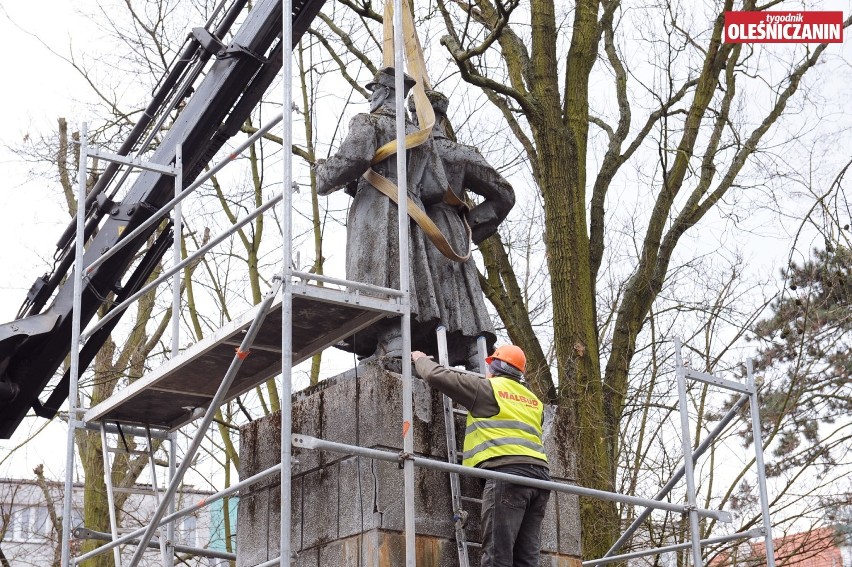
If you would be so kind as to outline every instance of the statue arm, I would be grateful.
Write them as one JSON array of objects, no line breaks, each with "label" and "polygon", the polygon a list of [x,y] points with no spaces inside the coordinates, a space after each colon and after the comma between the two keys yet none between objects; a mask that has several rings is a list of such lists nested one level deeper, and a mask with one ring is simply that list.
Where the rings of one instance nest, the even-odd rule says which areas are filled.
[{"label": "statue arm", "polygon": [[475,148],[471,148],[472,155],[470,161],[466,164],[464,176],[464,188],[483,197],[483,201],[471,210],[468,217],[472,232],[472,238],[475,245],[480,243],[495,233],[500,223],[505,219],[515,202],[514,190],[505,178],[492,166],[485,159]]},{"label": "statue arm", "polygon": [[369,115],[365,114],[358,114],[350,121],[348,134],[335,155],[324,161],[318,161],[316,168],[317,190],[320,195],[327,195],[353,182],[357,184],[358,178],[369,168],[375,149],[375,127]]}]

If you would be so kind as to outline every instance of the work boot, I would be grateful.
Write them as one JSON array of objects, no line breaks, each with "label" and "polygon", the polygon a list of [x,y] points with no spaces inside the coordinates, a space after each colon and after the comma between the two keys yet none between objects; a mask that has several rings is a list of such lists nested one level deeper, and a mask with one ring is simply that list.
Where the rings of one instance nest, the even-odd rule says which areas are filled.
[{"label": "work boot", "polygon": [[481,364],[484,365],[484,358],[479,352],[476,341],[474,341],[468,345],[468,354],[467,359],[465,362],[465,367],[468,371],[476,373],[484,373]]},{"label": "work boot", "polygon": [[394,329],[385,331],[379,335],[376,350],[377,356],[392,357],[400,357],[402,353],[403,341],[399,329]]},{"label": "work boot", "polygon": [[389,371],[401,374],[402,370],[401,359],[403,342],[399,329],[393,329],[384,332],[380,335],[376,350],[376,360],[381,367]]}]

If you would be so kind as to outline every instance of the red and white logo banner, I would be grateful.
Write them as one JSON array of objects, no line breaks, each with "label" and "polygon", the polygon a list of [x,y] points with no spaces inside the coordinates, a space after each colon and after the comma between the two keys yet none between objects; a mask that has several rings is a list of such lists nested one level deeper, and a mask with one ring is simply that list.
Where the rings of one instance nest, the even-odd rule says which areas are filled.
[{"label": "red and white logo banner", "polygon": [[843,15],[841,11],[729,11],[725,12],[724,35],[724,43],[843,43]]}]

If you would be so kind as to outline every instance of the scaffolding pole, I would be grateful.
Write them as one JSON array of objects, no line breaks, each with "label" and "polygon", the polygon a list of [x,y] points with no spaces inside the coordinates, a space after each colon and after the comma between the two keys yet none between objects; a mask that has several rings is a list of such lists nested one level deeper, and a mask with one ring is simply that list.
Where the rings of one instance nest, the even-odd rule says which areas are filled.
[{"label": "scaffolding pole", "polygon": [[679,337],[674,338],[676,365],[676,372],[681,430],[681,441],[684,463],[685,476],[687,487],[687,499],[689,508],[688,515],[691,542],[690,548],[694,567],[703,567],[699,519],[695,509],[697,504],[693,462],[691,456],[693,451],[691,445],[689,426],[689,415],[687,401],[687,393],[685,372],[681,356],[681,342]]},{"label": "scaffolding pole", "polygon": [[758,481],[762,518],[764,530],[764,537],[767,562],[767,567],[775,567],[774,546],[772,535],[770,512],[766,480],[761,428],[759,418],[759,407],[756,384],[753,371],[753,360],[748,358],[746,362],[747,376],[747,383],[752,391],[750,398],[750,413],[754,446],[755,446],[755,461],[758,472]]},{"label": "scaffolding pole", "polygon": [[90,273],[134,240],[139,235],[148,228],[158,223],[185,198],[236,158],[256,141],[265,135],[284,118],[281,114],[263,126],[256,132],[250,136],[224,159],[200,175],[190,186],[183,190],[171,200],[165,204],[152,215],[103,254],[90,263],[85,269],[86,274]]},{"label": "scaffolding pole", "polygon": [[[101,448],[103,460],[104,474],[104,480],[106,488],[109,511],[110,526],[112,539],[118,539],[118,523],[112,479],[112,464],[111,453],[108,447],[108,442],[106,429],[102,423],[101,434]],[[116,546],[113,550],[114,560],[116,567],[122,567],[120,547]]]},{"label": "scaffolding pole", "polygon": [[[605,491],[551,481],[546,481],[489,470],[450,463],[416,456],[404,451],[400,453],[333,442],[306,435],[293,434],[293,445],[302,449],[322,450],[351,455],[363,456],[368,458],[399,463],[410,462],[415,465],[430,469],[487,479],[506,481],[516,484],[582,496],[649,507],[684,514],[690,510],[690,506]],[[733,519],[728,511],[694,508],[695,513],[699,516],[712,518],[723,523],[730,523]]]},{"label": "scaffolding pole", "polygon": [[[179,353],[181,293],[181,282],[180,271],[176,270],[173,276],[172,285],[172,319],[171,358],[175,358]],[[173,266],[177,266],[181,261],[183,219],[182,214],[182,204],[179,200],[174,207],[173,236]],[[179,197],[182,190],[182,144],[177,144],[175,159],[175,198]]]},{"label": "scaffolding pole", "polygon": [[[275,465],[267,469],[214,494],[207,497],[202,501],[164,517],[157,522],[157,527],[163,526],[177,519],[193,513],[214,502],[236,493],[243,488],[250,486],[280,472],[280,465]],[[144,534],[147,528],[143,527],[126,534],[112,541],[97,549],[80,556],[76,560],[80,562],[90,559],[115,547],[127,543],[138,543],[138,537]]]},{"label": "scaffolding pole", "polygon": [[70,562],[71,520],[72,513],[74,461],[75,453],[74,449],[76,425],[78,420],[77,410],[80,352],[83,258],[84,244],[86,188],[88,151],[87,136],[87,123],[84,122],[81,127],[80,140],[80,151],[78,175],[77,218],[76,226],[75,257],[73,276],[73,304],[70,357],[69,390],[68,402],[69,406],[68,432],[66,446],[66,474],[63,501],[62,539],[61,554],[61,567],[68,567]]},{"label": "scaffolding pole", "polygon": [[[176,358],[180,352],[180,323],[181,301],[181,270],[176,270],[173,277],[172,286],[172,323],[171,358]],[[180,263],[183,244],[182,234],[183,230],[182,201],[178,200],[175,206],[173,216],[173,265],[176,266]],[[174,522],[169,522],[166,527],[165,547],[163,552],[164,560],[164,567],[174,567],[175,533]],[[175,150],[175,185],[174,189],[175,199],[179,198],[182,192],[183,184],[183,169],[182,144],[178,143]],[[175,438],[172,434],[169,455],[168,481],[169,485],[174,480],[175,464]],[[175,499],[171,497],[168,501],[167,513],[173,513],[175,508]],[[145,428],[148,435],[149,447],[151,437],[150,428]],[[152,465],[152,477],[156,479],[156,470]]]},{"label": "scaffolding pole", "polygon": [[[620,561],[625,561],[655,555],[687,549],[692,546],[692,542],[687,542],[654,548],[604,558],[596,560],[586,561],[582,563],[583,567],[594,567]],[[764,530],[760,528],[755,529],[724,536],[704,539],[698,543],[702,546],[723,543],[756,537],[763,535]]]},{"label": "scaffolding pole", "polygon": [[[90,156],[104,159],[112,163],[120,163],[134,168],[161,173],[166,175],[177,176],[180,170],[173,167],[143,161],[135,157],[128,157],[103,151],[96,147],[89,148],[87,137],[87,122],[81,125],[79,165],[78,173],[77,216],[75,220],[75,263],[72,275],[73,281],[71,343],[69,358],[68,435],[66,445],[66,467],[65,490],[63,497],[63,514],[60,562],[61,567],[68,567],[78,561],[70,555],[70,546],[72,531],[71,521],[73,502],[73,479],[75,455],[74,446],[77,429],[95,429],[89,425],[77,419],[79,411],[77,407],[80,373],[80,346],[92,333],[86,334],[82,332],[82,296],[85,274],[91,271],[93,267],[84,268],[85,231],[88,161]],[[105,468],[104,472],[106,485],[111,489],[111,471],[109,467],[109,459],[105,458],[104,463]],[[110,498],[111,529],[115,532],[117,528],[115,514],[113,507],[114,498]],[[100,428],[102,443],[105,443],[107,428],[103,423]],[[101,328],[111,318],[109,314],[98,323],[97,328]],[[114,559],[117,564],[121,564],[120,554],[116,549]],[[146,432],[150,440],[150,429],[146,428]],[[121,434],[121,428],[116,426],[117,433]],[[169,561],[164,564],[169,567]]]},{"label": "scaffolding pole", "polygon": [[[172,545],[173,550],[178,553],[184,553],[200,557],[205,557],[223,559],[232,561],[236,561],[236,554],[214,550],[207,548],[198,548],[190,546],[180,545]],[[107,542],[113,541],[114,538],[108,533],[98,532],[84,528],[78,528],[75,532],[75,536],[79,539],[88,539]],[[148,549],[160,549],[160,543],[156,541],[152,541],[147,544]],[[127,542],[133,544],[138,543],[138,539],[132,539]]]},{"label": "scaffolding pole", "polygon": [[[142,436],[146,435],[146,428],[127,424],[119,426],[114,423],[103,422],[96,425],[94,422],[78,422],[77,429],[83,429],[95,432],[100,433],[102,427],[109,434],[116,434],[120,432],[132,436]],[[155,439],[164,440],[169,439],[171,434],[163,430],[156,430],[151,430],[151,437]],[[63,418],[67,417],[64,411],[61,415]]]},{"label": "scaffolding pole", "polygon": [[[169,434],[168,479],[169,484],[173,483],[177,472],[176,457],[177,441],[176,434],[173,432]],[[167,532],[166,536],[171,545],[175,540],[175,525],[173,521],[169,521],[166,525]],[[174,514],[176,507],[176,502],[175,498],[170,498],[167,511],[169,516]],[[166,567],[172,567],[174,564],[174,555],[172,554]]]},{"label": "scaffolding pole", "polygon": [[[412,454],[414,450],[413,431],[413,400],[410,356],[411,348],[410,323],[411,322],[409,254],[409,225],[407,209],[408,191],[405,140],[404,72],[403,37],[403,0],[393,0],[393,33],[395,77],[396,165],[398,194],[397,198],[399,250],[400,290],[403,294],[403,310],[401,319],[402,349],[401,357],[402,375],[402,417],[403,451],[407,454]],[[415,522],[414,465],[412,461],[407,460],[403,463],[404,491],[405,563],[406,567],[416,567],[416,529]]]},{"label": "scaffolding pole", "polygon": [[[700,444],[698,448],[692,453],[692,462],[695,463],[706,451],[727,426],[737,415],[739,411],[749,400],[748,395],[742,395],[717,425]],[[650,515],[653,509],[645,508],[607,552],[604,557],[612,557],[632,536],[635,532]],[[674,487],[683,477],[685,473],[685,466],[681,465],[679,469],[655,496],[654,500],[661,500],[667,496]]]},{"label": "scaffolding pole", "polygon": [[257,316],[247,331],[240,346],[235,354],[228,371],[219,386],[205,413],[201,423],[177,471],[176,476],[170,483],[165,495],[165,499],[159,504],[136,549],[130,563],[130,567],[136,567],[141,560],[148,543],[152,538],[160,520],[165,515],[168,500],[173,498],[201,443],[220,406],[226,395],[229,387],[250,351],[250,348],[274,297],[278,293],[279,284],[269,291],[261,304]]},{"label": "scaffolding pole", "polygon": [[282,131],[283,165],[283,199],[281,220],[282,244],[282,319],[280,408],[280,457],[281,469],[280,484],[279,567],[289,567],[292,555],[291,542],[292,509],[291,505],[292,461],[291,433],[292,425],[292,285],[292,166],[292,111],[292,0],[282,0],[282,31],[281,42],[283,46],[282,81],[282,104],[283,118]]},{"label": "scaffolding pole", "polygon": [[81,336],[85,339],[90,337],[113,318],[126,309],[135,301],[170,278],[176,273],[200,258],[214,247],[225,240],[238,230],[277,204],[282,198],[283,194],[279,193],[228,229],[186,258],[165,271],[157,278],[143,286],[139,290],[111,309],[107,314],[86,330]]}]

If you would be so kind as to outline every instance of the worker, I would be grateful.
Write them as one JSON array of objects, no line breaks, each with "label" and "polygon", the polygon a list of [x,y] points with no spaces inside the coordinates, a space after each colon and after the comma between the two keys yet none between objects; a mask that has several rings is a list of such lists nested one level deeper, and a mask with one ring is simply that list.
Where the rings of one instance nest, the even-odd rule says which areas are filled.
[{"label": "worker", "polygon": [[[464,465],[546,481],[551,480],[542,441],[543,403],[523,384],[526,359],[523,350],[513,344],[498,347],[486,360],[488,367],[485,380],[478,375],[439,365],[423,352],[415,351],[411,353],[416,373],[431,387],[440,391],[468,410],[463,459]],[[481,567],[538,567],[540,563],[540,531],[551,491],[505,481],[488,479],[483,486],[481,524],[482,554]]]}]

